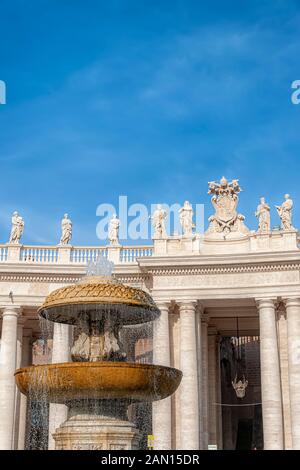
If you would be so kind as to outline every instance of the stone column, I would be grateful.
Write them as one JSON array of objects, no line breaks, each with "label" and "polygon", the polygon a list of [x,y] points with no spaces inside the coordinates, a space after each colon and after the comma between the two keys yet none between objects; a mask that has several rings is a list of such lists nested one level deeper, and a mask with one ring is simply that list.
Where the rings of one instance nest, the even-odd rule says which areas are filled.
[{"label": "stone column", "polygon": [[184,302],[179,304],[180,312],[180,359],[181,369],[183,376],[180,388],[180,414],[181,412],[180,446],[182,450],[198,450],[200,446],[199,443],[199,407],[198,384],[197,344],[196,337],[195,302]]},{"label": "stone column", "polygon": [[[70,359],[70,347],[71,329],[70,325],[59,323],[54,323],[53,342],[52,359],[52,363],[59,363],[68,362]],[[51,403],[49,409],[49,431],[48,450],[55,450],[55,442],[53,438],[53,434],[58,427],[67,419],[68,415],[68,409],[66,405],[62,404],[57,404]]]},{"label": "stone column", "polygon": [[279,357],[276,323],[275,305],[273,299],[262,299],[257,301],[259,313],[260,335],[260,346],[261,378],[262,408],[263,420],[264,450],[279,450],[283,449],[283,428],[282,405],[281,382],[280,374]]},{"label": "stone column", "polygon": [[209,429],[208,444],[218,446],[218,438],[217,405],[217,370],[216,366],[217,362],[217,347],[216,345],[217,331],[215,327],[209,327],[208,332],[208,397],[209,395],[208,404],[208,414],[209,418],[208,429]]},{"label": "stone column", "polygon": [[[157,305],[161,313],[160,317],[153,323],[153,363],[159,365],[170,366],[170,352],[169,329],[169,307],[168,303],[161,303],[157,302]],[[169,450],[172,448],[171,437],[171,431],[172,427],[171,420],[171,396],[161,401],[153,402],[153,406],[152,410],[154,445],[155,450]]]},{"label": "stone column", "polygon": [[3,308],[2,319],[1,349],[0,352],[0,450],[9,450],[13,448],[14,415],[15,409],[15,392],[16,390],[14,374],[16,368],[17,348],[17,324],[19,309],[12,306]]},{"label": "stone column", "polygon": [[202,397],[202,371],[203,373],[202,364],[202,318],[203,308],[202,304],[198,303],[196,307],[196,334],[197,356],[197,363],[198,385],[198,396],[199,404],[198,408],[199,412],[199,449],[203,449],[203,427],[202,400],[199,398]]},{"label": "stone column", "polygon": [[[201,330],[201,317],[203,309],[201,304],[196,304],[196,313],[195,318],[196,326],[196,340],[197,362],[197,367],[198,389],[198,400],[201,395],[202,373],[202,366],[201,368],[202,360],[202,352],[201,347],[202,343]],[[198,409],[199,414],[198,418],[199,424],[199,449],[202,449],[203,422],[202,421],[202,407],[201,400],[199,400],[199,404]]]},{"label": "stone column", "polygon": [[[24,450],[25,448],[26,435],[27,413],[27,398],[24,394],[20,393],[19,418],[17,434],[17,450]],[[24,329],[23,332],[23,339],[22,344],[23,342],[22,352],[21,367],[25,367],[32,364],[32,329]]]},{"label": "stone column", "polygon": [[202,318],[202,326],[201,330],[202,340],[202,377],[200,402],[201,406],[202,424],[202,449],[207,451],[208,447],[208,320],[209,320],[207,315],[203,313]]},{"label": "stone column", "polygon": [[[19,416],[20,408],[21,393],[16,385],[15,400],[14,426],[13,449],[18,449],[18,438],[19,422],[20,414]],[[17,341],[16,364],[16,369],[21,367],[22,356],[23,338],[23,328],[25,321],[23,317],[19,317],[17,327]]]},{"label": "stone column", "polygon": [[222,402],[221,383],[221,378],[220,355],[220,341],[221,337],[217,334],[216,341],[216,365],[215,363],[216,371],[216,401],[218,404],[216,407],[217,425],[217,437],[218,449],[221,450],[223,449],[223,444],[222,421],[222,408],[220,404]]},{"label": "stone column", "polygon": [[288,359],[288,340],[287,329],[286,306],[284,302],[279,302],[276,306],[277,322],[278,343],[280,364],[282,399],[284,440],[284,446],[285,450],[292,450],[293,446],[292,445],[291,417],[290,402],[289,380]]},{"label": "stone column", "polygon": [[287,322],[288,346],[288,359],[289,381],[291,415],[292,444],[294,450],[300,450],[300,298],[290,298],[286,300]]}]

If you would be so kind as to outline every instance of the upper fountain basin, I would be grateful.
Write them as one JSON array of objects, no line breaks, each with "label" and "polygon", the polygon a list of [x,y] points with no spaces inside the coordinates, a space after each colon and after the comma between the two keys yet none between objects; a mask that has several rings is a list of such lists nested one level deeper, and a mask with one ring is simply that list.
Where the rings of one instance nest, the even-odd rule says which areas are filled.
[{"label": "upper fountain basin", "polygon": [[173,394],[179,385],[182,377],[182,372],[174,368],[148,364],[120,362],[78,362],[31,366],[19,369],[15,373],[16,383],[21,392],[39,399],[42,394],[49,401],[55,403],[65,403],[76,400],[97,399],[112,399],[116,398],[143,401],[154,401],[163,399]]},{"label": "upper fountain basin", "polygon": [[143,290],[118,283],[109,277],[93,276],[83,278],[80,283],[61,288],[54,291],[47,296],[44,303],[38,310],[39,315],[51,321],[72,324],[76,324],[81,317],[89,317],[96,320],[109,315],[116,318],[119,322],[125,325],[138,324],[154,320],[159,316],[160,312],[150,295]]}]

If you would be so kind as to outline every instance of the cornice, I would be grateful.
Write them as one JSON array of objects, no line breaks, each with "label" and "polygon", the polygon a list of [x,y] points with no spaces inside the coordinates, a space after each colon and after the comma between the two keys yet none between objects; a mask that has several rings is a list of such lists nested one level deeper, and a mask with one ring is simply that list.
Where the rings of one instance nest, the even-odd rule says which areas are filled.
[{"label": "cornice", "polygon": [[144,273],[140,273],[138,274],[131,274],[126,275],[122,274],[115,274],[116,279],[122,283],[141,282],[145,282],[150,280],[151,278],[150,274]]},{"label": "cornice", "polygon": [[33,275],[36,274],[45,275],[71,275],[80,277],[82,275],[86,272],[86,266],[81,266],[74,264],[63,265],[56,263],[47,263],[43,264],[35,263],[34,264],[21,262],[15,263],[5,263],[1,262],[0,265],[0,275],[3,273],[24,274],[29,273]]},{"label": "cornice", "polygon": [[23,273],[0,273],[0,282],[43,282],[50,283],[48,282],[57,283],[74,283],[79,281],[83,276],[56,274],[45,274]]},{"label": "cornice", "polygon": [[[286,271],[295,271],[300,270],[300,252],[279,252],[281,253],[264,254],[260,253],[251,255],[234,254],[230,256],[221,256],[153,257],[144,258],[139,260],[139,265],[120,264],[115,267],[115,276],[119,281],[124,283],[141,282],[147,282],[154,276],[159,276],[212,275],[238,273],[256,273]],[[66,265],[26,265],[19,263],[12,265],[0,263],[0,282],[33,282],[66,284],[78,282],[85,273],[85,267]]]},{"label": "cornice", "polygon": [[155,267],[173,267],[171,266],[186,267],[211,266],[256,264],[263,263],[265,264],[279,262],[285,263],[290,262],[300,262],[300,250],[295,251],[261,252],[233,253],[229,254],[210,254],[212,255],[201,254],[171,255],[144,257],[137,260],[140,267],[145,270],[148,270]]},{"label": "cornice", "polygon": [[162,267],[152,267],[147,269],[147,273],[154,275],[152,276],[181,275],[202,275],[219,274],[244,273],[253,273],[281,271],[291,271],[300,270],[300,262],[294,263],[278,263],[274,263],[260,264],[229,265],[215,266],[204,266],[192,267],[186,266]]},{"label": "cornice", "polygon": [[[30,283],[34,282],[49,283],[57,283],[70,284],[78,282],[82,279],[82,275],[70,274],[60,274],[50,273],[46,274],[36,273],[30,273],[21,272],[23,273],[9,272],[5,273],[1,272],[0,275],[0,282],[19,282]],[[144,282],[150,279],[150,275],[145,273],[141,273],[123,274],[116,273],[115,276],[119,281],[123,283],[140,282]]]}]

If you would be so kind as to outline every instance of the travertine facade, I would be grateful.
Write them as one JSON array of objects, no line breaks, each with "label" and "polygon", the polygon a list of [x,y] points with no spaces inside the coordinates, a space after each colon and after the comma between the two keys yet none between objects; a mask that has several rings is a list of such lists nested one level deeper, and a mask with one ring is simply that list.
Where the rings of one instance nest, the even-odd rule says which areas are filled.
[{"label": "travertine facade", "polygon": [[[264,449],[300,449],[300,255],[297,230],[285,223],[282,229],[250,231],[244,223],[244,217],[236,212],[239,184],[235,179],[231,184],[221,179],[220,183],[210,183],[216,211],[205,234],[166,236],[163,219],[155,222],[156,235],[153,246],[127,247],[112,243],[105,247],[73,247],[67,243],[52,247],[28,247],[16,242],[0,246],[0,301],[2,316],[0,366],[0,449],[24,449],[26,426],[26,399],[16,391],[13,374],[17,367],[31,363],[32,344],[40,335],[40,326],[36,312],[48,293],[55,289],[76,282],[85,273],[87,262],[101,254],[115,262],[115,275],[123,282],[149,291],[161,309],[161,316],[153,330],[153,357],[155,363],[176,367],[183,371],[182,382],[174,397],[156,403],[153,407],[153,432],[156,449],[206,449],[210,446],[226,447],[224,437],[231,424],[224,418],[235,412],[222,409],[220,340],[225,337],[236,336],[236,319],[238,318],[240,336],[259,337],[261,388],[252,396],[261,396]],[[68,361],[70,349],[69,331],[58,331],[54,328],[52,362]],[[67,409],[60,405],[50,405],[49,422],[49,447],[54,448],[53,433],[66,418]],[[132,350],[128,355],[135,356]]]}]

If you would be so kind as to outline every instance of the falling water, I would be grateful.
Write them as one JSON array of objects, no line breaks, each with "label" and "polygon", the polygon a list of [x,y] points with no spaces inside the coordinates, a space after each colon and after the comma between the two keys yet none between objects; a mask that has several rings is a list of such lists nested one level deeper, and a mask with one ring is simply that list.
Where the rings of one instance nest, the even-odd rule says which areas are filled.
[{"label": "falling water", "polygon": [[[86,387],[89,391],[88,396],[68,402],[66,398],[72,389],[67,380],[56,389],[54,385],[62,378],[58,369],[51,365],[51,345],[53,338],[54,325],[53,321],[73,325],[73,342],[70,348],[70,353],[77,361],[101,361],[152,364],[152,350],[153,324],[152,319],[158,315],[147,308],[133,305],[110,303],[89,303],[85,304],[66,304],[44,310],[40,323],[41,335],[38,346],[42,348],[43,354],[35,358],[37,364],[44,363],[43,367],[36,366],[30,369],[28,418],[29,426],[26,449],[47,449],[48,441],[49,401],[55,403],[66,403],[69,407],[69,418],[83,419],[87,415],[93,420],[92,416],[128,420],[134,423],[140,432],[139,449],[147,448],[147,436],[152,433],[151,410],[151,402],[125,399],[113,399],[109,394],[99,399],[99,391],[95,388],[93,393],[94,382],[89,382],[88,374]],[[107,260],[100,259],[95,263],[90,263],[87,274],[111,276],[112,266],[107,264]],[[153,374],[153,369],[147,373],[152,377],[155,394],[159,400],[159,375]],[[49,379],[51,383],[51,396],[49,396]],[[60,390],[59,396],[54,393],[55,389]]]},{"label": "falling water", "polygon": [[[28,429],[26,443],[26,448],[32,450],[42,450],[48,448],[48,432],[49,410],[47,382],[48,370],[46,363],[51,363],[51,357],[54,323],[47,319],[40,317],[40,328],[41,334],[38,340],[39,350],[35,357],[35,364],[45,364],[44,368],[33,368],[30,374],[30,386],[28,400]],[[153,325],[151,321],[140,324],[126,325],[120,324],[119,341],[121,346],[126,354],[125,362],[152,364],[152,343]],[[127,402],[128,408],[128,419],[136,425],[141,434],[139,448],[147,448],[147,436],[151,434],[152,422],[152,410],[151,403],[143,402]],[[74,337],[73,344],[81,330],[85,328],[91,315],[100,322],[102,318],[116,312],[109,306],[90,306],[86,305],[80,307],[77,324],[74,328]],[[101,415],[102,402],[95,400],[86,399],[80,404],[92,414]],[[113,414],[121,417],[124,412],[124,404],[114,400],[111,405],[114,409]],[[119,316],[123,319],[128,312],[128,306],[118,305]],[[63,314],[70,317],[74,315],[74,306],[66,306]],[[58,401],[58,397],[53,396],[53,401]],[[74,413],[74,409],[70,414]]]}]

